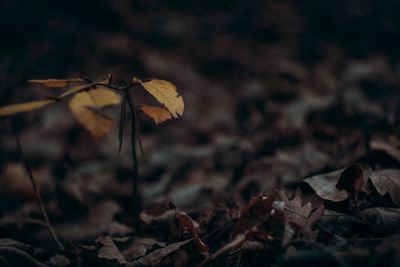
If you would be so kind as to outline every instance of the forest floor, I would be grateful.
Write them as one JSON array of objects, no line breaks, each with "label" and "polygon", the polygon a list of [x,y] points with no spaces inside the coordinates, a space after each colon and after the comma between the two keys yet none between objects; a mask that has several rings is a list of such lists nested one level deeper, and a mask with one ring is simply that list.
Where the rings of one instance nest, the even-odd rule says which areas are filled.
[{"label": "forest floor", "polygon": [[[118,153],[118,126],[103,139],[97,143],[75,120],[64,102],[53,104],[46,108],[13,117],[26,157],[30,162],[51,222],[65,250],[60,249],[45,226],[33,189],[18,151],[14,133],[7,120],[0,121],[0,266],[337,266],[400,266],[400,75],[398,30],[400,5],[394,1],[359,3],[343,1],[322,4],[317,1],[307,5],[298,1],[203,1],[196,3],[181,1],[96,1],[96,5],[76,0],[64,3],[42,0],[35,4],[28,0],[0,4],[0,33],[7,37],[0,45],[0,106],[58,95],[62,90],[27,84],[28,79],[80,77],[103,81],[112,72],[114,80],[123,86],[134,77],[166,79],[174,83],[185,102],[184,117],[157,125],[149,118],[140,113],[144,154],[139,154],[140,232],[135,218],[132,197],[132,164],[129,126],[126,128],[122,150]],[[134,89],[138,103],[150,101],[151,97]],[[118,108],[109,107],[104,112],[118,121]]]}]

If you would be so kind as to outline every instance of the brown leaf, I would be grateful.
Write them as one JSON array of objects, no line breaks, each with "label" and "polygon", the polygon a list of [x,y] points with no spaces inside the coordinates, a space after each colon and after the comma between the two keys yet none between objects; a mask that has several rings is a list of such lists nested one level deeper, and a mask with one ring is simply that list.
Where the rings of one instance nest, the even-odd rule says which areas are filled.
[{"label": "brown leaf", "polygon": [[289,226],[293,228],[293,230],[299,230],[302,234],[305,240],[311,242],[315,241],[318,234],[318,230],[313,231],[312,228],[315,222],[319,220],[324,210],[324,205],[319,206],[311,215],[312,207],[311,203],[308,203],[302,206],[302,199],[298,196],[291,200],[288,199],[286,195],[283,191],[278,191],[277,194],[279,200],[285,203],[284,210],[285,219],[288,223]]},{"label": "brown leaf", "polygon": [[101,108],[110,105],[114,105],[119,104],[120,100],[120,96],[112,91],[104,88],[99,89],[93,89],[86,92],[81,92],[76,94],[71,100],[69,105],[71,110],[73,114],[81,125],[89,131],[95,140],[100,140],[103,136],[109,132],[114,125],[114,121],[113,120],[98,113],[88,108]]},{"label": "brown leaf", "polygon": [[163,122],[167,120],[172,118],[171,114],[164,108],[156,107],[144,104],[142,104],[140,108],[144,113],[153,119],[156,124],[162,123]]},{"label": "brown leaf", "polygon": [[191,218],[185,213],[180,211],[176,211],[175,215],[177,220],[178,220],[180,226],[185,226],[193,238],[193,240],[197,247],[199,251],[203,252],[207,252],[209,248],[208,247],[208,246],[203,243],[199,237],[196,232],[195,226]]},{"label": "brown leaf", "polygon": [[276,199],[273,197],[263,194],[260,196],[251,198],[251,200],[249,204],[242,208],[241,212],[240,217],[235,227],[235,235],[241,234],[247,232],[245,231],[251,230],[254,226],[258,226],[262,224],[267,221],[271,214],[272,208],[273,210],[272,204]]},{"label": "brown leaf", "polygon": [[172,253],[176,251],[181,247],[186,244],[193,240],[190,239],[182,241],[173,243],[163,248],[159,249],[156,250],[147,255],[140,258],[134,261],[129,265],[127,266],[156,266],[160,265],[163,258]]},{"label": "brown leaf", "polygon": [[16,114],[29,111],[32,110],[41,108],[51,103],[55,102],[55,100],[42,100],[40,101],[36,101],[18,104],[15,104],[3,107],[0,108],[0,116],[7,116]]},{"label": "brown leaf", "polygon": [[400,162],[400,150],[393,145],[389,143],[382,141],[371,141],[370,144],[371,149],[376,150],[384,151],[395,159]]},{"label": "brown leaf", "polygon": [[343,169],[337,170],[329,173],[321,174],[310,177],[303,180],[303,182],[308,184],[316,193],[320,197],[325,200],[329,200],[334,202],[338,202],[346,200],[349,196],[349,194],[346,190],[337,188],[337,185],[342,173],[343,173]]},{"label": "brown leaf", "polygon": [[164,105],[174,118],[177,118],[183,114],[184,109],[184,105],[183,98],[177,92],[175,85],[168,81],[155,79],[147,82],[143,82],[135,77],[132,81],[137,81],[152,95],[162,104]]},{"label": "brown leaf", "polygon": [[400,170],[396,169],[383,169],[381,170],[373,171],[369,178],[373,185],[381,196],[385,195],[388,192],[394,204],[400,206]]},{"label": "brown leaf", "polygon": [[40,83],[47,87],[55,87],[62,88],[68,86],[69,83],[72,82],[85,82],[83,79],[79,78],[71,78],[69,79],[46,79],[42,80],[36,79],[30,80],[27,82],[34,83]]},{"label": "brown leaf", "polygon": [[163,242],[157,241],[156,239],[152,238],[142,238],[134,237],[134,240],[132,245],[125,249],[122,253],[127,260],[130,261],[134,260],[142,256],[146,255],[147,252],[152,249],[156,246],[160,247],[164,247],[167,245]]},{"label": "brown leaf", "polygon": [[99,258],[103,258],[111,260],[117,260],[119,264],[126,264],[128,263],[115,244],[110,236],[105,236],[103,237],[99,237],[96,241],[96,243],[101,243],[103,246],[99,248],[97,257],[98,256]]}]

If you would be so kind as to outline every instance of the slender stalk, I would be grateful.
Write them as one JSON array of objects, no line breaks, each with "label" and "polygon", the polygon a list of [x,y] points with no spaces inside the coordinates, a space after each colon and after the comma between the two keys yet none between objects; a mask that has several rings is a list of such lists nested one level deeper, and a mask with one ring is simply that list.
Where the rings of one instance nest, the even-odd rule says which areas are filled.
[{"label": "slender stalk", "polygon": [[136,110],[133,98],[129,91],[129,88],[127,88],[125,93],[126,93],[127,102],[129,106],[132,115],[131,126],[131,146],[133,162],[133,186],[132,190],[133,198],[133,206],[135,225],[137,229],[139,235],[141,235],[141,231],[139,217],[139,211],[140,211],[138,195],[137,196],[138,180],[138,161],[136,149],[136,133],[137,127],[136,122],[137,124],[136,117]]},{"label": "slender stalk", "polygon": [[40,193],[39,189],[36,183],[28,160],[25,156],[22,147],[18,133],[16,128],[12,122],[11,122],[15,135],[18,149],[26,170],[28,174],[34,190],[36,197],[36,199],[40,207],[42,215],[44,218],[46,227],[47,227],[51,235],[61,250],[65,250],[64,246],[62,244],[59,240],[56,234],[54,229],[51,224],[49,219],[43,202]]}]

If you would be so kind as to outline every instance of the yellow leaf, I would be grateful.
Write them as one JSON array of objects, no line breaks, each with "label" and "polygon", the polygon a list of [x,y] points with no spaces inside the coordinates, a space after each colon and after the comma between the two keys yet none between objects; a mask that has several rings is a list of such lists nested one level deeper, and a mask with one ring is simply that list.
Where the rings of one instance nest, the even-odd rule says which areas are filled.
[{"label": "yellow leaf", "polygon": [[115,121],[90,109],[91,108],[101,108],[106,106],[111,105],[119,104],[120,99],[119,95],[110,90],[101,88],[102,89],[94,89],[87,91],[80,92],[74,95],[69,104],[71,110],[73,114],[80,124],[86,129],[87,129],[96,141],[101,139],[104,135],[108,133],[114,125]]},{"label": "yellow leaf", "polygon": [[69,79],[48,79],[42,80],[36,79],[30,80],[27,82],[36,83],[40,83],[47,87],[57,87],[62,88],[68,86],[68,83],[71,82],[85,82],[83,79],[79,78],[71,78]]},{"label": "yellow leaf", "polygon": [[69,89],[60,95],[59,94],[59,98],[62,98],[68,95],[70,95],[82,90],[89,87],[90,86],[92,85],[90,84],[83,84],[85,85],[81,85],[73,87]]},{"label": "yellow leaf", "polygon": [[183,114],[184,109],[184,105],[183,98],[177,92],[175,85],[168,81],[155,79],[147,82],[143,82],[134,77],[133,81],[137,81],[152,95],[161,103],[167,108],[174,118],[177,118]]},{"label": "yellow leaf", "polygon": [[0,116],[7,116],[32,110],[41,108],[51,103],[55,102],[55,100],[42,100],[40,101],[36,101],[18,104],[15,104],[7,106],[0,108]]},{"label": "yellow leaf", "polygon": [[162,123],[163,122],[167,120],[172,118],[171,114],[165,108],[155,107],[144,104],[142,105],[141,106],[141,110],[147,115],[153,119],[156,124]]}]

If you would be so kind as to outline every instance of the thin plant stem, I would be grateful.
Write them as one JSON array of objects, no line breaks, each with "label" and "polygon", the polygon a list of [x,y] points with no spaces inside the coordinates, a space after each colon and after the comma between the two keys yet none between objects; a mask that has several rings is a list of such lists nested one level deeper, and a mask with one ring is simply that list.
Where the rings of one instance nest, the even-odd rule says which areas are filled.
[{"label": "thin plant stem", "polygon": [[47,227],[53,239],[54,239],[58,246],[61,250],[65,250],[64,246],[62,244],[59,240],[56,234],[54,229],[51,224],[49,219],[43,202],[41,196],[39,189],[35,181],[32,171],[31,167],[28,160],[25,156],[22,147],[18,133],[16,128],[12,122],[11,122],[15,135],[18,149],[26,170],[28,174],[34,190],[38,204],[40,207],[42,215],[44,218],[46,227]]},{"label": "thin plant stem", "polygon": [[141,235],[141,231],[139,217],[139,212],[140,208],[139,205],[139,201],[137,193],[138,185],[138,159],[136,149],[136,133],[137,127],[136,122],[137,124],[136,117],[136,110],[133,98],[128,89],[126,89],[126,96],[128,105],[130,109],[132,115],[131,124],[131,145],[133,164],[133,185],[132,189],[133,201],[133,206],[135,225],[137,229],[139,235]]}]

